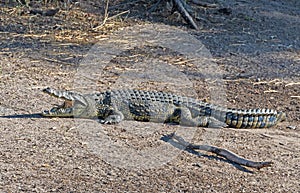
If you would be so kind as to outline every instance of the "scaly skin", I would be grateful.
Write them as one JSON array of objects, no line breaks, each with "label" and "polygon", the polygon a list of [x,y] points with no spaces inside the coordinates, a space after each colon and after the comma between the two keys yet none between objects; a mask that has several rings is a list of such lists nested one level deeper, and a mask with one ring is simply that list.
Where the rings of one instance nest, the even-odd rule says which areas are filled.
[{"label": "scaly skin", "polygon": [[106,123],[111,124],[118,123],[123,120],[131,120],[181,124],[185,126],[210,127],[220,127],[249,128],[265,128],[270,127],[286,119],[285,113],[269,109],[260,109],[238,110],[225,108],[207,103],[191,98],[185,97],[163,92],[135,90],[115,90],[92,94],[83,94],[67,91],[61,91],[47,88],[42,91],[48,94],[65,100],[63,105],[53,108],[49,111],[44,111],[41,115],[48,117],[71,117],[94,118],[98,118],[101,123]]}]

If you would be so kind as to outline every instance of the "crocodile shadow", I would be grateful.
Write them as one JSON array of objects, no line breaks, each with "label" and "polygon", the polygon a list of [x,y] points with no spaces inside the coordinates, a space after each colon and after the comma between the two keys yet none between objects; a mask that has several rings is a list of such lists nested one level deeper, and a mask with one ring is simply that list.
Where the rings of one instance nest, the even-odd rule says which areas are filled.
[{"label": "crocodile shadow", "polygon": [[33,114],[20,114],[10,115],[6,115],[0,116],[0,118],[46,118],[44,117],[39,113],[35,113]]},{"label": "crocodile shadow", "polygon": [[[232,165],[238,169],[238,170],[249,173],[255,173],[252,171],[247,169],[247,168],[235,163],[231,161],[217,156],[211,155],[207,155],[199,152],[192,149],[188,149],[184,146],[167,135],[165,135],[159,139],[163,140],[162,141],[169,143],[174,147],[179,149],[182,150],[186,151],[199,157],[201,156],[209,159],[212,160],[220,161],[228,163]],[[38,118],[48,118],[43,116],[39,113],[34,113],[32,114],[24,114],[6,115],[0,116],[0,118],[6,118],[10,119],[19,118],[23,119]]]}]

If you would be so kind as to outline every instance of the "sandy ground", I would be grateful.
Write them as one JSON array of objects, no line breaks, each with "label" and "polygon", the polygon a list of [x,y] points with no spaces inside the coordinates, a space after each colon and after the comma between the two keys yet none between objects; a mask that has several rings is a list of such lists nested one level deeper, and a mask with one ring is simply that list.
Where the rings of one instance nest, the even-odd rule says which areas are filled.
[{"label": "sandy ground", "polygon": [[[300,164],[300,42],[299,37],[300,27],[300,2],[296,0],[250,1],[246,0],[232,1],[212,1],[205,1],[216,6],[204,7],[189,2],[194,11],[201,29],[197,31],[190,29],[176,12],[172,14],[169,9],[170,5],[164,2],[152,13],[145,14],[156,1],[110,1],[108,19],[104,23],[105,2],[97,1],[63,3],[31,4],[34,9],[45,9],[59,7],[60,11],[54,16],[31,15],[27,8],[18,6],[13,3],[1,3],[0,15],[0,73],[0,99],[0,192],[299,192]],[[54,88],[87,91],[102,91],[107,89],[124,87],[139,88],[147,88],[181,93],[201,99],[235,108],[270,108],[286,112],[288,120],[268,129],[231,129],[187,128],[170,125],[125,121],[118,125],[100,125],[95,120],[52,118],[42,118],[37,114],[61,101],[44,94],[40,91],[47,86]],[[130,48],[111,59],[108,65],[95,72],[93,67],[98,65],[94,58],[87,59],[96,43],[100,46],[109,39],[115,41],[113,33],[131,26],[133,33],[140,30],[135,24],[142,26],[153,25],[166,26],[166,29],[179,29],[199,41],[209,50],[216,72],[221,72],[221,80],[216,77],[209,77],[191,61],[179,53],[161,46],[148,46],[144,44]],[[206,152],[190,152],[181,150],[169,141],[165,142],[163,136],[175,131],[189,141],[198,144],[210,144],[230,150],[246,158],[257,161],[274,161],[273,166],[259,170],[239,166],[222,158]],[[154,78],[146,71],[157,72],[150,61],[159,58],[162,62],[158,64],[169,66],[158,71],[169,70],[178,72],[167,77],[163,73]],[[221,83],[215,88],[211,88],[212,82]],[[81,80],[88,80],[94,83],[90,86]],[[220,102],[217,97],[225,98],[225,102]],[[82,71],[86,77],[81,79]]]}]

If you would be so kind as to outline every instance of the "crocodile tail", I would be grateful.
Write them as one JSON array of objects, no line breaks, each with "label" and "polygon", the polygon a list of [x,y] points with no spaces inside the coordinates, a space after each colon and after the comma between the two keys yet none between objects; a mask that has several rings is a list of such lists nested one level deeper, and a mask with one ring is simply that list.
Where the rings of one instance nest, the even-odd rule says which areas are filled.
[{"label": "crocodile tail", "polygon": [[276,123],[284,121],[288,118],[287,117],[286,113],[280,111],[280,113],[279,111],[277,115],[277,119]]},{"label": "crocodile tail", "polygon": [[257,109],[241,110],[229,109],[226,113],[226,124],[230,126],[228,127],[241,128],[267,128],[277,124],[279,122],[284,121],[286,117],[285,113],[281,112],[277,112],[276,110],[268,109]]}]

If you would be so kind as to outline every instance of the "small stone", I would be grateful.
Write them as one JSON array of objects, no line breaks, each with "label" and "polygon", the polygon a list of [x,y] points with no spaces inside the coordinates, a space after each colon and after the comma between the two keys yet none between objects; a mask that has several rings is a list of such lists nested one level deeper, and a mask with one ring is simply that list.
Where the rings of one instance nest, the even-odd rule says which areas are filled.
[{"label": "small stone", "polygon": [[195,163],[191,166],[195,166],[201,168],[201,164],[199,163]]},{"label": "small stone", "polygon": [[288,129],[296,130],[296,126],[287,126]]},{"label": "small stone", "polygon": [[53,130],[57,129],[57,127],[50,127],[49,130]]}]

